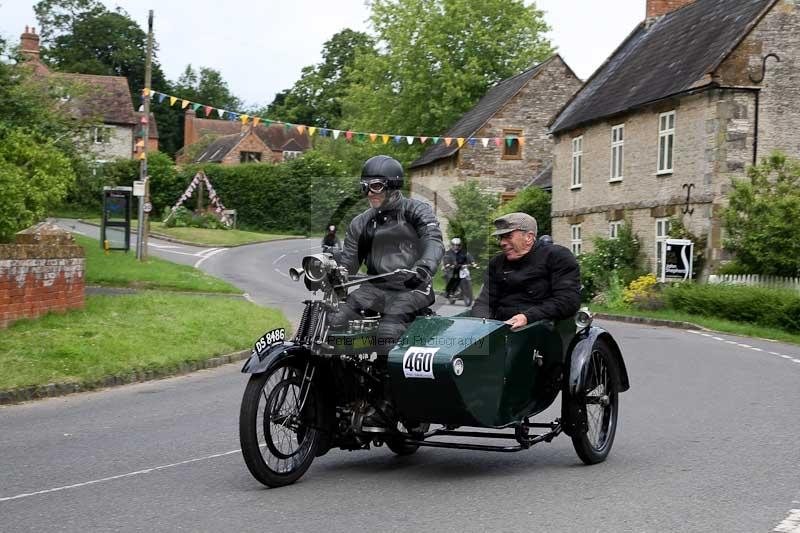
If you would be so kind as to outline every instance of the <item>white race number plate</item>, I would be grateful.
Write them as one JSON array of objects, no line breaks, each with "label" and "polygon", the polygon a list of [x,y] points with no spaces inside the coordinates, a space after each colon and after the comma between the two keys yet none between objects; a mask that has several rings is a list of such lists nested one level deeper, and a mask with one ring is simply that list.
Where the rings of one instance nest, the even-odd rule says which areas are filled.
[{"label": "white race number plate", "polygon": [[435,379],[433,372],[433,361],[435,354],[440,348],[420,347],[415,347],[411,346],[405,353],[403,359],[403,370],[405,378],[418,378]]}]

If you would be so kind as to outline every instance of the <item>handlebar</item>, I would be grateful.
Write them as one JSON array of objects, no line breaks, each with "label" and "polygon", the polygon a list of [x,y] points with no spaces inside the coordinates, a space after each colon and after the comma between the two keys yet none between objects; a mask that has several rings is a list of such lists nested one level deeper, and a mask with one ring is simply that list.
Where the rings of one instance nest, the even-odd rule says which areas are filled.
[{"label": "handlebar", "polygon": [[352,286],[361,284],[365,282],[388,277],[399,274],[415,275],[417,273],[413,270],[405,269],[397,269],[391,272],[377,275],[364,277],[335,286],[335,288],[346,288]]}]

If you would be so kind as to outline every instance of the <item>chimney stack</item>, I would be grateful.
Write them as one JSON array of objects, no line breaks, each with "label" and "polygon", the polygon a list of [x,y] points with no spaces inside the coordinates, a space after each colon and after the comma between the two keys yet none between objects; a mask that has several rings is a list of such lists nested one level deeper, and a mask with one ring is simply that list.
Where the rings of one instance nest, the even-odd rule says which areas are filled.
[{"label": "chimney stack", "polygon": [[649,21],[658,18],[675,10],[693,2],[695,0],[646,0],[646,19]]},{"label": "chimney stack", "polygon": [[194,122],[196,117],[196,114],[194,110],[190,108],[185,109],[184,124],[184,147],[188,146],[198,140],[198,136],[196,131]]},{"label": "chimney stack", "polygon": [[21,36],[21,44],[20,51],[23,57],[29,60],[39,60],[40,56],[39,37],[35,32],[35,28],[26,26],[24,32]]}]

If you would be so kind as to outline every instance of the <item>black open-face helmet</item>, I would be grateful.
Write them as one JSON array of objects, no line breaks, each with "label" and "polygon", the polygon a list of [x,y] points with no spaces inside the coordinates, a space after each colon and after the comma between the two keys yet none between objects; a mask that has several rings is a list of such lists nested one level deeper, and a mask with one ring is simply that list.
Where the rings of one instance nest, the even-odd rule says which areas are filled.
[{"label": "black open-face helmet", "polygon": [[403,184],[403,169],[401,164],[395,159],[385,155],[378,155],[367,160],[362,167],[361,182],[362,193],[366,194],[370,189],[375,190],[375,185],[383,183],[385,188],[389,190],[397,190],[402,188]]}]

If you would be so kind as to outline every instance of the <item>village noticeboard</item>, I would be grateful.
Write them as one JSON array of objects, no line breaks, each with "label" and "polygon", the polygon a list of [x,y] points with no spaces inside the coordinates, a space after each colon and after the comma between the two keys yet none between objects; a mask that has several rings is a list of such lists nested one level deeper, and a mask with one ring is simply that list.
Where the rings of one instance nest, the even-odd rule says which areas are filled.
[{"label": "village noticeboard", "polygon": [[693,267],[693,241],[684,239],[667,239],[662,248],[661,269],[659,281],[663,282],[668,281],[684,281],[692,279]]}]

